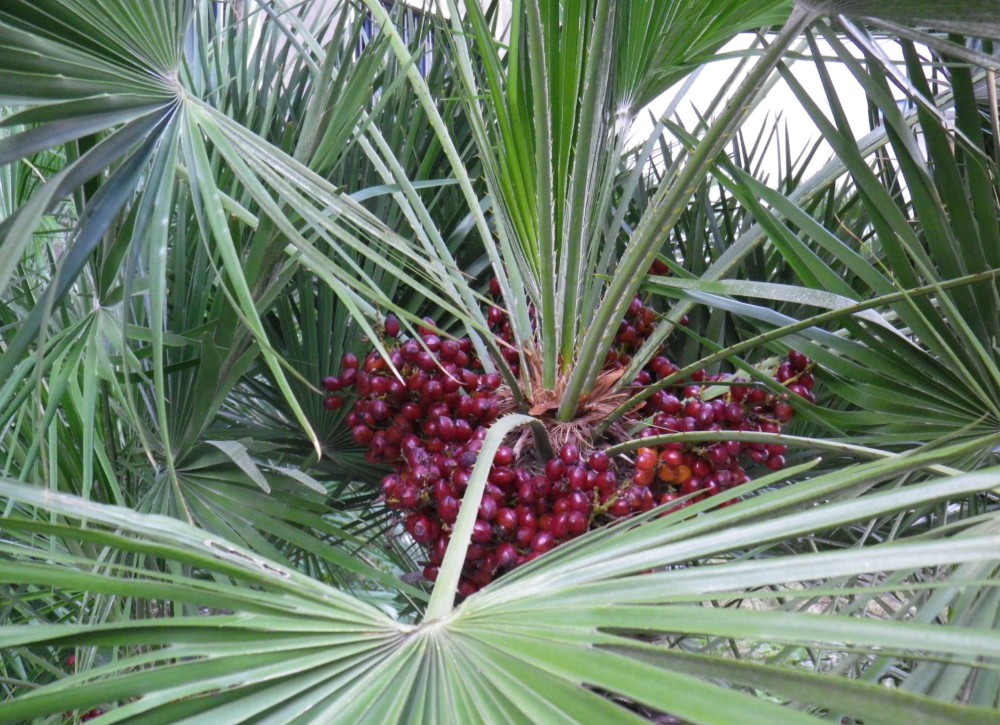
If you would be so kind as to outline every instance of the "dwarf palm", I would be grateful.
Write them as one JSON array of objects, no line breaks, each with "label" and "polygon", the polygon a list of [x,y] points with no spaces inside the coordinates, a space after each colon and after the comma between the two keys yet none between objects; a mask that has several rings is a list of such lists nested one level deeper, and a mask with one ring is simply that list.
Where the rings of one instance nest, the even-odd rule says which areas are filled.
[{"label": "dwarf palm", "polygon": [[[802,408],[817,435],[796,442],[840,457],[810,461],[658,519],[660,511],[585,536],[502,578],[453,609],[455,588],[492,456],[513,427],[570,422],[590,405],[620,318],[642,285],[682,298],[605,394],[609,402],[655,352],[690,305],[705,302],[734,321],[727,335],[702,335],[687,368],[728,361],[748,374],[791,333],[822,363],[836,392],[860,365],[899,357],[930,381],[941,368],[956,376],[964,402],[992,401],[989,352],[954,348],[978,339],[975,294],[989,302],[996,263],[948,264],[958,242],[989,250],[991,194],[974,200],[978,237],[962,226],[960,199],[931,170],[990,186],[991,161],[977,151],[966,97],[960,146],[951,148],[933,97],[920,108],[935,160],[925,165],[884,87],[887,69],[857,70],[886,114],[887,126],[861,144],[834,126],[821,126],[839,159],[813,179],[775,193],[722,153],[766,80],[809,26],[837,48],[844,34],[865,49],[868,36],[845,20],[827,27],[814,4],[716,2],[516,2],[508,46],[500,45],[492,13],[451,11],[451,27],[436,27],[429,76],[418,61],[427,48],[373,0],[363,5],[382,32],[354,59],[366,15],[318,13],[323,4],[14,2],[0,12],[7,75],[0,83],[4,101],[26,108],[8,122],[25,128],[0,145],[4,162],[40,155],[59,170],[38,188],[4,183],[3,195],[23,194],[4,221],[0,279],[8,332],[0,367],[5,471],[36,486],[0,483],[7,506],[0,546],[5,623],[2,636],[5,686],[19,696],[0,706],[0,718],[17,721],[116,703],[107,719],[266,721],[620,721],[666,712],[690,721],[809,720],[825,714],[910,723],[918,712],[944,722],[990,721],[996,714],[995,515],[978,509],[996,473],[962,473],[996,443],[986,424],[967,436],[967,415],[912,439],[939,443],[934,449],[897,456],[868,398],[842,396],[864,413]],[[502,372],[520,412],[495,424],[487,436],[430,605],[423,590],[395,581],[408,554],[377,536],[380,514],[364,509],[377,475],[345,441],[342,412],[325,412],[313,386],[344,351],[382,344],[375,324],[391,310],[411,329],[430,309],[442,330],[470,334],[482,362]],[[726,106],[721,93],[704,128],[670,128],[671,164],[655,167],[650,141],[626,167],[628,122],[642,106],[706,60],[737,32],[776,25],[750,52],[749,72]],[[668,242],[711,172],[758,223],[697,260]],[[515,373],[489,329],[483,294],[487,275],[497,278],[516,350],[538,362]],[[866,164],[889,142],[910,195],[893,197]],[[777,284],[748,287],[739,277],[744,261],[764,246]],[[941,22],[946,31],[993,35],[988,15],[964,3],[969,23]],[[846,209],[854,229],[882,244],[872,258],[836,225]],[[592,439],[644,399],[637,395],[585,432]],[[874,431],[866,446],[818,436],[858,428]],[[901,383],[874,370],[867,388],[888,398]],[[673,262],[673,278],[644,279],[660,254]],[[952,43],[950,52],[985,65],[993,60]],[[40,222],[66,224],[56,238],[38,235]],[[972,439],[949,445],[939,439],[956,431]],[[759,493],[732,509],[715,502]],[[818,205],[828,194],[838,199],[826,217]],[[924,89],[912,63],[914,98]]]}]

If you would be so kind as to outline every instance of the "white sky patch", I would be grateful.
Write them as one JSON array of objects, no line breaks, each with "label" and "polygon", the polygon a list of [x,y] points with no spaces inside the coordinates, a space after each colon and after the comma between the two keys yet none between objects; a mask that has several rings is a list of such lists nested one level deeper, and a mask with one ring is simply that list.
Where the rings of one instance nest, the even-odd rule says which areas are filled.
[{"label": "white sky patch", "polygon": [[[675,120],[688,129],[696,128],[700,110],[703,115],[721,88],[736,89],[730,78],[740,63],[740,58],[725,58],[703,65],[691,87],[684,96],[684,82],[678,83],[641,112],[633,125],[630,136],[632,142],[637,145],[649,137],[655,126],[653,118],[661,116],[672,104],[676,104]],[[747,144],[752,144],[763,127],[767,134],[778,118],[782,129],[787,128],[790,135],[792,159],[821,136],[818,129],[791,89],[783,79],[777,77],[742,126]],[[862,88],[850,71],[836,57],[828,45],[820,41],[819,48],[827,62],[826,66],[855,137],[860,138],[870,131],[866,98]],[[816,64],[811,59],[802,59],[790,64],[791,71],[802,86],[808,90],[811,98],[829,118],[833,118]],[[722,49],[720,55],[745,50],[752,43],[752,36],[744,35],[735,39]],[[831,150],[825,146],[818,151],[808,168],[817,170],[830,156]],[[771,157],[763,165],[764,173],[778,170],[778,154],[772,149]],[[900,57],[898,46],[886,42],[885,49],[894,60]],[[893,88],[896,98],[903,95]]]}]

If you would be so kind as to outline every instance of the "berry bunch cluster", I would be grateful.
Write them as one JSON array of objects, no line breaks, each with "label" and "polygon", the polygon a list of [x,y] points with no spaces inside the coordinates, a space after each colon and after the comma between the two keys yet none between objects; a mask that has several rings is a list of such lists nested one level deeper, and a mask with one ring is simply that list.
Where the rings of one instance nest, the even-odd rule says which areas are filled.
[{"label": "berry bunch cluster", "polygon": [[[782,424],[792,419],[794,411],[785,394],[777,395],[764,388],[752,386],[743,378],[722,375],[708,376],[700,371],[693,374],[691,383],[679,386],[675,391],[658,390],[649,399],[647,406],[652,408],[650,424],[639,436],[646,437],[670,433],[740,431],[749,432],[780,433]],[[681,505],[741,485],[749,480],[743,466],[747,462],[762,464],[775,471],[785,468],[785,445],[731,440],[704,445],[670,442],[659,448],[641,448],[636,451],[634,481],[657,488],[659,503],[667,503],[679,497],[699,494]],[[774,373],[774,379],[789,391],[813,402],[813,377],[809,360],[800,353],[792,350]],[[660,380],[677,372],[677,367],[663,356],[651,360],[648,371]]]},{"label": "berry bunch cluster", "polygon": [[[362,361],[352,354],[344,355],[339,375],[324,379],[327,409],[340,409],[350,395],[354,403],[346,418],[355,442],[365,448],[369,462],[389,464],[394,470],[380,482],[385,505],[399,513],[406,532],[428,552],[423,576],[436,579],[464,493],[488,428],[501,414],[513,409],[512,397],[498,374],[486,372],[469,339],[442,339],[429,319],[418,330],[418,339],[400,339],[400,322],[390,314],[384,324],[388,361],[374,350]],[[498,576],[595,527],[682,498],[679,507],[746,482],[745,462],[761,463],[776,471],[785,465],[785,446],[733,441],[698,445],[675,443],[638,449],[633,457],[611,457],[604,449],[617,441],[566,441],[551,460],[540,461],[529,441],[521,440],[496,451],[475,524],[458,592],[466,597]],[[626,423],[645,424],[641,437],[692,431],[759,431],[776,433],[793,416],[788,393],[812,400],[811,362],[794,350],[775,372],[773,378],[789,392],[777,395],[740,378],[696,372],[690,380],[655,391]],[[630,306],[605,365],[610,370],[623,368],[654,329],[657,314],[637,298]],[[494,305],[487,318],[515,372],[520,362],[503,309]],[[678,372],[678,367],[663,355],[653,358],[632,383],[633,393]]]}]

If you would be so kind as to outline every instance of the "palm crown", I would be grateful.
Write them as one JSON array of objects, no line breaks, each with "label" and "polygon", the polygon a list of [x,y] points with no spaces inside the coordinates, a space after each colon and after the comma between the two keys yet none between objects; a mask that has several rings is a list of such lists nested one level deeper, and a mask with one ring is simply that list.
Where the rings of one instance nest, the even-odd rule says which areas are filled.
[{"label": "palm crown", "polygon": [[[996,434],[1000,413],[996,276],[1000,266],[996,165],[995,22],[990,3],[813,2],[516,0],[505,28],[496,5],[442,3],[441,16],[377,2],[232,3],[35,0],[1,7],[0,256],[0,496],[0,646],[4,723],[102,715],[106,721],[433,722],[809,721],[837,717],[869,722],[994,722],[998,705]],[[404,339],[424,354],[452,339],[501,402],[482,422],[429,584],[418,577],[429,536],[382,505],[401,498],[384,463],[405,467],[402,452],[374,454],[363,405],[391,398],[351,386],[318,384],[354,358],[380,360],[362,379],[405,380]],[[520,541],[519,561],[477,592],[469,579],[475,547],[502,534],[483,522],[492,489],[507,456],[549,459],[567,442],[610,454],[637,481],[644,451],[724,452],[727,441],[775,464],[716,488],[681,489],[680,461],[660,483],[667,498],[610,515],[620,488],[589,505],[588,531],[552,549]],[[702,370],[706,398],[741,407],[740,382],[760,391],[794,427],[718,425],[689,430],[663,425],[649,412]],[[729,83],[687,128],[667,114],[637,143],[631,127],[644,107],[716,57],[737,34],[755,32]],[[823,139],[797,159],[777,126],[754,139],[743,123],[777,78],[784,79]],[[855,137],[830,71],[834,63],[849,71],[873,109],[871,133]],[[793,62],[815,67],[828,112],[796,77]],[[792,350],[788,376],[769,373]],[[809,387],[786,395],[804,373]]]}]

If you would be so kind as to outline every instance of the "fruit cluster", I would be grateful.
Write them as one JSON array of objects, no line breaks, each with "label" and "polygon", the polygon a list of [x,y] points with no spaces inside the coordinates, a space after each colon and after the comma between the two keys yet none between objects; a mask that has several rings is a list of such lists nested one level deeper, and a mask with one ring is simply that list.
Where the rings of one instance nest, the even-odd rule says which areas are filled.
[{"label": "fruit cluster", "polygon": [[[345,419],[357,444],[365,448],[369,462],[388,464],[394,470],[380,482],[385,505],[399,513],[406,532],[428,552],[423,576],[435,580],[487,429],[500,415],[514,408],[512,396],[498,373],[486,372],[469,339],[442,339],[429,319],[418,330],[418,339],[401,340],[400,322],[390,314],[383,323],[388,360],[374,350],[362,361],[352,354],[344,355],[339,375],[324,379],[326,408],[336,411],[352,396],[354,404]],[[618,441],[577,439],[565,442],[549,461],[539,460],[530,440],[522,438],[498,449],[493,459],[458,591],[466,597],[498,576],[595,527],[676,500],[679,507],[747,482],[744,462],[763,464],[775,471],[784,466],[785,446],[735,441],[706,444],[675,443],[637,449],[634,456],[611,456],[603,449]],[[813,401],[811,363],[794,350],[774,373],[774,380],[789,392],[777,395],[744,379],[698,372],[685,381],[655,391],[625,423],[643,428],[640,437],[691,431],[758,431],[777,433],[794,412],[786,397],[792,393]],[[622,370],[655,327],[656,313],[637,299],[630,305],[606,364],[607,370]],[[663,355],[653,358],[628,388],[633,394],[677,372],[678,367]],[[517,371],[521,359],[510,344],[510,327],[501,307],[490,307],[487,322],[503,347],[507,361]]]}]

